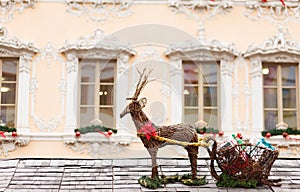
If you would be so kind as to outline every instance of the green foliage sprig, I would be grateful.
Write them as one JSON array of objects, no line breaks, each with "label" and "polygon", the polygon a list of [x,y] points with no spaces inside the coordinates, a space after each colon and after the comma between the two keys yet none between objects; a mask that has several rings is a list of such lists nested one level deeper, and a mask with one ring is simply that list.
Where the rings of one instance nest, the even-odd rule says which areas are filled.
[{"label": "green foliage sprig", "polygon": [[93,126],[88,126],[80,128],[78,128],[74,129],[74,133],[75,132],[79,131],[82,135],[83,134],[90,132],[106,132],[110,130],[114,132],[116,135],[117,131],[115,128],[110,128],[100,125],[91,125]]},{"label": "green foliage sprig", "polygon": [[236,187],[245,188],[256,188],[258,183],[255,179],[251,179],[246,181],[244,180],[237,180],[233,178],[227,174],[226,173],[222,173],[220,176],[220,179],[216,182],[217,187],[225,187],[238,188]]},{"label": "green foliage sprig", "polygon": [[288,133],[290,135],[298,135],[300,134],[300,130],[295,129],[291,128],[286,128],[288,129],[274,129],[266,131],[262,131],[262,136],[265,137],[267,132],[271,133],[272,136],[279,135],[283,135],[281,134],[285,132]]},{"label": "green foliage sprig", "polygon": [[209,133],[216,134],[220,131],[218,130],[213,128],[209,128],[203,127],[204,128],[195,127],[195,130],[198,131],[196,132],[200,134]]},{"label": "green foliage sprig", "polygon": [[16,132],[16,128],[13,128],[5,126],[0,126],[0,131],[3,132]]},{"label": "green foliage sprig", "polygon": [[138,181],[140,184],[141,185],[147,188],[154,189],[161,188],[165,184],[179,182],[181,182],[186,185],[194,186],[198,186],[202,185],[207,184],[205,177],[197,177],[196,179],[192,179],[191,175],[189,174],[184,174],[183,176],[179,176],[177,173],[176,175],[168,176],[166,176],[162,175],[161,177],[151,178],[147,176],[142,176]]}]

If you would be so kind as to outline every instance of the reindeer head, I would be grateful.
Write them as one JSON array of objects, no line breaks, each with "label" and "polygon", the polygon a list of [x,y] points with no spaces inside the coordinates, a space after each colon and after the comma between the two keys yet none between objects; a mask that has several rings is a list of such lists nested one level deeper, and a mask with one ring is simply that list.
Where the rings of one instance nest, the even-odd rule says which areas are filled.
[{"label": "reindeer head", "polygon": [[147,100],[145,97],[138,100],[138,98],[142,90],[146,85],[148,82],[149,84],[148,78],[152,70],[151,70],[146,74],[145,75],[146,68],[142,71],[144,72],[140,72],[138,69],[138,72],[140,75],[139,81],[138,81],[135,92],[133,97],[129,98],[126,98],[126,100],[131,100],[131,102],[129,104],[120,115],[120,119],[121,118],[127,114],[129,113],[140,112],[145,106],[147,102]]}]

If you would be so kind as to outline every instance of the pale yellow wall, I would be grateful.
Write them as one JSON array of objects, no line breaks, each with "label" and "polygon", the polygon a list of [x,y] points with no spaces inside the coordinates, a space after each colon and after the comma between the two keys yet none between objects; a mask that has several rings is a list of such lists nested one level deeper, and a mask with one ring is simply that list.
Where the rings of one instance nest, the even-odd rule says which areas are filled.
[{"label": "pale yellow wall", "polygon": [[[23,41],[31,41],[39,48],[45,48],[49,41],[56,51],[63,46],[66,40],[76,40],[79,36],[91,34],[97,29],[103,30],[106,35],[113,34],[123,41],[129,41],[133,44],[133,48],[138,51],[143,49],[144,44],[138,44],[140,43],[155,41],[154,48],[158,50],[164,59],[163,53],[167,48],[165,45],[173,41],[182,41],[190,38],[196,38],[198,28],[198,24],[193,20],[188,18],[183,14],[176,14],[171,11],[166,4],[138,4],[132,6],[133,14],[123,18],[113,18],[111,22],[97,23],[87,19],[85,15],[80,17],[74,16],[66,12],[68,6],[64,3],[56,3],[38,2],[34,9],[27,9],[21,14],[15,13],[12,21],[3,25],[8,31],[8,37],[16,36]],[[250,44],[259,44],[274,35],[278,32],[277,27],[265,20],[258,22],[252,21],[244,16],[244,7],[236,6],[231,12],[225,15],[218,15],[205,22],[205,31],[206,39],[211,40],[217,40],[229,43],[234,43],[239,51],[244,52]],[[36,75],[39,85],[37,92],[34,112],[42,119],[48,120],[60,113],[60,94],[58,90],[58,83],[61,77],[61,64],[57,61],[53,60],[51,64],[47,64],[44,60],[36,63]],[[87,154],[82,154],[76,153],[64,146],[63,141],[31,141],[28,146],[22,147],[10,153],[9,158],[20,157],[92,157]],[[288,25],[291,36],[296,40],[300,41],[299,30],[300,32],[300,24],[291,21]],[[241,121],[245,120],[245,99],[243,95],[240,95],[238,113]],[[239,72],[238,80],[243,87],[245,79],[245,64],[238,68]],[[30,115],[30,128],[32,132],[42,132],[36,126]],[[64,124],[64,118],[52,132],[63,132]],[[154,88],[150,90],[145,90],[144,94],[151,94],[152,90],[158,91]],[[158,31],[160,25],[166,27],[166,31]],[[160,99],[154,95],[148,97],[153,100]],[[144,25],[148,25],[145,28],[151,31],[142,30]],[[138,55],[129,61],[134,62]],[[250,65],[245,61],[248,66],[248,73],[250,70]],[[251,111],[251,99],[248,104]],[[235,102],[233,102],[233,109],[236,107]],[[249,113],[249,119],[251,122],[251,113]],[[235,113],[233,110],[233,122]],[[40,56],[37,54],[34,59]],[[158,77],[164,74],[157,74]],[[151,29],[151,25],[156,26]],[[59,55],[64,59],[64,55]],[[249,88],[251,82],[249,78]],[[181,36],[177,34],[186,34]],[[232,80],[234,85],[235,79]],[[30,105],[29,111],[32,110]]]}]

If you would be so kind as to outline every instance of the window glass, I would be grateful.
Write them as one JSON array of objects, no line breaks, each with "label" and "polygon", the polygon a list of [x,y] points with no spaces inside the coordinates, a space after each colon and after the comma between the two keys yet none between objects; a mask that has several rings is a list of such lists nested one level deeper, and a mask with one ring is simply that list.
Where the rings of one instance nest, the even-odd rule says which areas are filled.
[{"label": "window glass", "polygon": [[104,126],[113,128],[114,121],[113,117],[114,93],[114,88],[115,68],[116,60],[112,61],[93,59],[85,59],[81,61],[81,79],[80,111],[80,126],[82,127],[89,126],[93,120],[101,120]]},{"label": "window glass", "polygon": [[184,98],[184,121],[188,123],[194,123],[200,120],[203,120],[207,122],[210,121],[212,122],[208,125],[212,128],[218,129],[218,66],[218,62],[199,62],[183,61],[184,83],[184,88],[183,92]]}]

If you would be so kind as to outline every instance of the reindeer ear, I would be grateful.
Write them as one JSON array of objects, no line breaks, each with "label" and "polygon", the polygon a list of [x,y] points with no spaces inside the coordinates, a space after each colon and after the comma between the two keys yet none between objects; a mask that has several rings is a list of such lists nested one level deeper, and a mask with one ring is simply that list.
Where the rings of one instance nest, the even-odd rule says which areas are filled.
[{"label": "reindeer ear", "polygon": [[146,103],[147,103],[147,99],[144,97],[145,98],[141,98],[139,101],[139,105],[140,104],[142,108],[145,107]]}]

